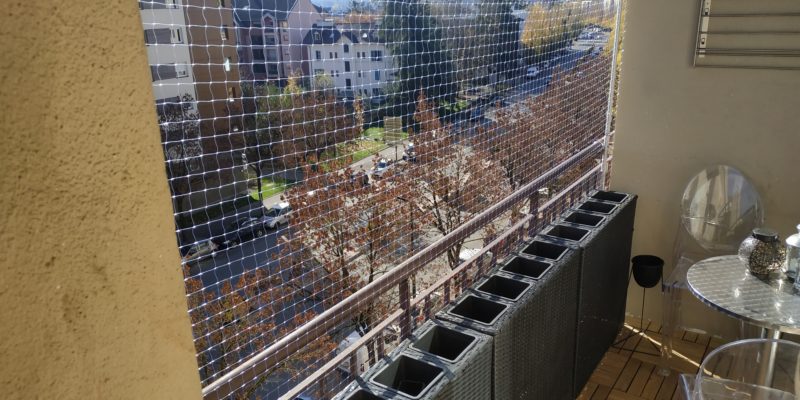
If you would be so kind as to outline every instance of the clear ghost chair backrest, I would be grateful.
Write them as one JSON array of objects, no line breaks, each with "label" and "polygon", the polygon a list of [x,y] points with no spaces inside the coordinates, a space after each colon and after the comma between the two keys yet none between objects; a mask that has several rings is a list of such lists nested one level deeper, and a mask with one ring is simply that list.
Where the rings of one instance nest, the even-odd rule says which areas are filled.
[{"label": "clear ghost chair backrest", "polygon": [[754,228],[762,225],[764,213],[760,197],[756,189],[742,173],[733,167],[720,165],[708,168],[694,177],[687,186],[683,194],[681,220],[682,227],[698,246],[709,252],[735,252],[739,244]]},{"label": "clear ghost chair backrest", "polygon": [[697,400],[748,399],[771,400],[796,400],[800,390],[800,345],[785,340],[767,339],[749,339],[726,344],[714,350],[704,359],[696,376],[692,399]]}]

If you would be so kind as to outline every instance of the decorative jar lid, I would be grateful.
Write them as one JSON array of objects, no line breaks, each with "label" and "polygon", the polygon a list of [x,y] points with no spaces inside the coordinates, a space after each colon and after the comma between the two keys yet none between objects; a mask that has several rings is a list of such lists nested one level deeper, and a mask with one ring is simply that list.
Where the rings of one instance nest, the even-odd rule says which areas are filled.
[{"label": "decorative jar lid", "polygon": [[767,242],[772,242],[778,240],[778,236],[777,232],[767,228],[757,228],[753,230],[753,237],[759,240]]}]

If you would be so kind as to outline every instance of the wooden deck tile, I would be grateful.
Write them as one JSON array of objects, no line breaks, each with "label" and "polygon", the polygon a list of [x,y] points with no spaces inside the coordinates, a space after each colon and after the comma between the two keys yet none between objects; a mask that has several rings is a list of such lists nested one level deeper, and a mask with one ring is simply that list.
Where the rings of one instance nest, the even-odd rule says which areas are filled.
[{"label": "wooden deck tile", "polygon": [[[726,342],[718,338],[690,332],[683,332],[675,337],[673,344],[674,355],[667,364],[671,371],[670,375],[666,376],[661,375],[662,361],[660,355],[660,347],[663,340],[660,323],[646,321],[644,334],[637,334],[607,352],[578,398],[582,400],[682,400],[682,394],[678,387],[678,377],[680,373],[696,373],[700,362],[707,353]],[[631,329],[639,330],[640,322],[639,318],[626,318],[626,326],[617,337],[617,341],[632,333]]]}]

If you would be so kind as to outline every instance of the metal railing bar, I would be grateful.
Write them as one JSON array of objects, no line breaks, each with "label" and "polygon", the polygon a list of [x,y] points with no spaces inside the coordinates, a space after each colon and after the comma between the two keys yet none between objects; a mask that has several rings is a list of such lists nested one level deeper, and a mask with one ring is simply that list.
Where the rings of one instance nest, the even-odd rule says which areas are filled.
[{"label": "metal railing bar", "polygon": [[393,269],[318,315],[310,321],[301,326],[208,385],[202,389],[204,399],[223,399],[227,395],[219,391],[232,385],[237,387],[268,369],[270,365],[274,365],[284,360],[331,329],[370,303],[387,290],[397,285],[417,270],[440,255],[458,241],[464,239],[519,202],[529,197],[545,182],[567,170],[599,151],[603,151],[603,140],[597,140],[505,198],[483,211],[448,234],[406,260]]},{"label": "metal railing bar", "polygon": [[[559,191],[557,195],[546,202],[539,208],[532,210],[516,223],[487,245],[482,248],[474,255],[434,283],[428,288],[420,292],[410,303],[410,307],[414,308],[427,299],[458,275],[475,263],[488,252],[493,249],[536,216],[539,211],[549,208],[573,189],[588,179],[599,171],[602,166],[598,164],[570,185]],[[291,400],[301,395],[309,387],[322,379],[344,361],[372,339],[401,317],[405,310],[398,309],[387,317],[366,334],[301,382],[280,398],[280,400]]]}]

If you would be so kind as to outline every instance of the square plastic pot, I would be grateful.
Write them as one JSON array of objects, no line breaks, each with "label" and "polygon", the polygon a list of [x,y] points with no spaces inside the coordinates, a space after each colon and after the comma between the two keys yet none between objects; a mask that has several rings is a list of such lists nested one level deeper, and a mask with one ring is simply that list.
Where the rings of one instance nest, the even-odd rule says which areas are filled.
[{"label": "square plastic pot", "polygon": [[394,392],[406,398],[415,399],[430,398],[428,392],[444,375],[444,369],[420,358],[401,352],[396,358],[390,359],[384,363],[376,365],[376,371],[370,378],[369,383],[390,392]]},{"label": "square plastic pot", "polygon": [[616,210],[617,206],[616,204],[612,203],[603,202],[595,200],[587,200],[577,207],[579,210],[586,211],[607,215],[612,214]]},{"label": "square plastic pot", "polygon": [[553,264],[550,262],[527,257],[513,257],[510,261],[500,266],[499,271],[505,273],[520,276],[527,279],[537,280],[540,279],[549,271]]},{"label": "square plastic pot", "polygon": [[531,287],[531,283],[515,279],[512,277],[501,275],[492,275],[478,283],[474,290],[484,295],[494,296],[506,301],[516,302],[522,298]]},{"label": "square plastic pot", "polygon": [[352,383],[339,393],[331,399],[333,400],[383,400],[387,397],[381,397],[370,390],[370,386],[359,379],[359,381]]},{"label": "square plastic pot", "polygon": [[571,242],[579,242],[585,238],[590,234],[590,230],[584,228],[562,224],[549,225],[543,232],[543,235]]},{"label": "square plastic pot", "polygon": [[597,190],[589,195],[589,198],[596,200],[603,201],[620,204],[626,201],[631,195],[626,193],[611,191],[605,191]]},{"label": "square plastic pot", "polygon": [[552,261],[558,261],[567,252],[568,248],[562,245],[539,240],[534,240],[524,247],[520,252],[521,255],[546,259]]},{"label": "square plastic pot", "polygon": [[409,344],[402,352],[418,355],[432,361],[435,365],[440,366],[445,370],[445,377],[440,385],[431,389],[429,397],[439,400],[481,400],[491,398],[492,388],[492,337],[448,322],[437,320],[429,320],[412,333]]},{"label": "square plastic pot", "polygon": [[605,217],[598,215],[577,210],[570,210],[565,213],[562,222],[570,224],[587,228],[597,228],[605,222]]}]

